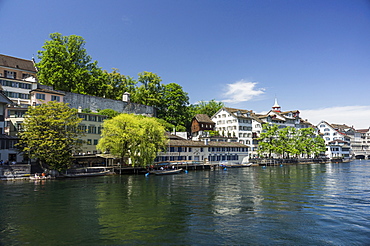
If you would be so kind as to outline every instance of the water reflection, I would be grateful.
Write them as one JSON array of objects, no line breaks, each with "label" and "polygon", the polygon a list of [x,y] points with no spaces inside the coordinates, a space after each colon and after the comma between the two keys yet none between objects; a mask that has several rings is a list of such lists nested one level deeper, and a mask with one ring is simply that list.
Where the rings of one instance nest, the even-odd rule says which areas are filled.
[{"label": "water reflection", "polygon": [[0,182],[0,244],[10,244],[79,245],[83,244],[104,245],[108,244],[171,245],[236,245],[245,244],[254,245],[271,244],[294,245],[311,244],[315,245],[366,244],[370,238],[370,217],[367,212],[370,206],[369,169],[370,162],[364,161],[351,163],[268,167],[266,168],[256,167],[236,169],[190,172],[186,174],[167,176],[125,176],[103,177],[69,180],[44,180],[44,182]]}]

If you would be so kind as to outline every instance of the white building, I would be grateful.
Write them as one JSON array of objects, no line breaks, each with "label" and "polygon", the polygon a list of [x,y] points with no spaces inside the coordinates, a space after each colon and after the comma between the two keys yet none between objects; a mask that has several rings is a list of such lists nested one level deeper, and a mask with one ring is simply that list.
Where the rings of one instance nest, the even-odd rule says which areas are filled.
[{"label": "white building", "polygon": [[216,123],[215,130],[224,136],[233,136],[237,137],[237,141],[247,146],[250,159],[258,156],[257,150],[258,148],[258,139],[262,130],[262,124],[277,124],[281,128],[287,127],[289,126],[297,128],[302,128],[313,127],[313,125],[300,117],[300,113],[298,110],[282,112],[276,99],[271,111],[265,114],[257,114],[250,110],[237,109],[224,107],[217,112],[211,119]]},{"label": "white building", "polygon": [[252,118],[253,112],[250,110],[246,110],[224,107],[211,117],[211,121],[215,122],[215,130],[219,132],[221,136],[230,137],[237,137],[239,143],[246,145],[249,150],[252,146],[252,140],[253,116]]},{"label": "white building", "polygon": [[232,163],[236,163],[240,164],[248,162],[248,154],[247,147],[241,143],[235,142],[227,142],[225,138],[220,137],[216,139],[209,138],[205,138],[201,141],[197,141],[187,140],[182,138],[175,135],[169,135],[169,141],[166,152],[162,152],[157,155],[155,162],[180,161],[189,161],[212,162],[217,162],[226,161]]},{"label": "white building", "polygon": [[320,134],[323,138],[327,147],[325,154],[327,157],[332,159],[337,158],[343,158],[347,159],[351,158],[351,137],[344,132],[351,132],[351,128],[345,125],[330,124],[325,121],[321,121],[317,126]]}]

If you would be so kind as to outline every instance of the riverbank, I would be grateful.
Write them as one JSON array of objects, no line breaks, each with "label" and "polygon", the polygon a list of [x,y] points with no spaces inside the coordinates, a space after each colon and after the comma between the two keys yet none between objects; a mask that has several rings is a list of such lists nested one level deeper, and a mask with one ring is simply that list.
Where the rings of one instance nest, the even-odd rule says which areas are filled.
[{"label": "riverbank", "polygon": [[[66,174],[62,174],[58,176],[43,176],[40,174],[35,176],[35,173],[31,172],[36,168],[32,168],[33,165],[21,164],[17,164],[13,165],[0,167],[0,180],[3,181],[32,180],[60,179],[64,178],[81,177],[90,177],[115,174],[120,175],[138,175],[147,173],[149,169],[142,167],[125,167],[121,166],[103,167],[95,167],[77,168],[69,170]],[[337,159],[333,160],[321,158],[315,159],[254,159],[250,161],[249,165],[231,165],[228,167],[239,168],[243,168],[261,166],[295,165],[308,164],[322,164],[334,162],[335,163],[348,162],[352,160],[348,159]],[[225,167],[225,162],[221,162],[205,163],[197,161],[180,161],[176,162],[165,162],[151,167],[158,170],[160,167],[180,169],[191,171],[204,170],[211,170]],[[103,172],[97,171],[95,169],[104,169]]]}]

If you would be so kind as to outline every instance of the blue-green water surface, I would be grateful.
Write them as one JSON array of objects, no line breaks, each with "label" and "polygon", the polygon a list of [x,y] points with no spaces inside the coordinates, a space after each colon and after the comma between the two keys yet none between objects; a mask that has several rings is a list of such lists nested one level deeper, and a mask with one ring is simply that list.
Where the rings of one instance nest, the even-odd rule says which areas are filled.
[{"label": "blue-green water surface", "polygon": [[227,170],[203,171],[194,171],[184,174],[166,176],[142,175],[113,176],[60,180],[0,182],[0,245],[204,245],[370,245],[370,161],[359,160],[348,163],[342,163],[240,168],[231,168]]}]

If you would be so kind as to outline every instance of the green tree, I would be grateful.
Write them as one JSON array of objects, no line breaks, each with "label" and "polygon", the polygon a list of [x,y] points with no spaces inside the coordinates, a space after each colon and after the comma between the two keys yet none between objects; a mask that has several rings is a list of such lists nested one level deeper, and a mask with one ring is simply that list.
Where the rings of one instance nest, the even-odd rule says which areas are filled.
[{"label": "green tree", "polygon": [[292,155],[298,158],[300,155],[304,155],[309,158],[313,155],[317,156],[317,155],[325,151],[325,145],[324,141],[320,136],[316,135],[313,128],[306,128],[298,129],[289,126],[284,128],[280,128],[275,124],[271,125],[267,124],[264,124],[259,140],[258,153],[263,154],[268,153],[270,159],[273,153],[278,155],[284,158],[288,158]]},{"label": "green tree", "polygon": [[159,151],[163,151],[165,149],[167,140],[164,127],[154,118],[147,117],[141,116],[143,117],[139,117],[139,122],[138,126],[140,129],[140,141],[135,145],[133,147],[130,152],[132,152],[131,158],[134,166],[147,166],[152,164],[157,155]]},{"label": "green tree", "polygon": [[53,86],[57,90],[100,96],[104,89],[105,76],[102,70],[97,65],[97,61],[92,62],[92,58],[87,53],[85,47],[84,49],[85,42],[83,38],[77,35],[63,36],[59,33],[54,33],[50,34],[50,40],[46,41],[42,47],[44,50],[38,52],[38,57],[40,60],[36,65],[38,69],[38,79],[41,84]]},{"label": "green tree", "polygon": [[262,131],[259,138],[258,137],[259,143],[258,150],[259,154],[261,154],[268,153],[268,157],[271,158],[272,157],[272,153],[275,153],[277,144],[278,132],[279,127],[275,124],[269,125],[271,124],[263,124],[262,129]]},{"label": "green tree", "polygon": [[206,114],[210,117],[211,117],[219,110],[223,107],[224,107],[224,103],[222,102],[218,102],[213,99],[207,102],[205,101],[201,101],[196,104],[191,105],[189,110],[191,115],[189,116],[193,117],[197,114]]},{"label": "green tree", "polygon": [[132,78],[128,76],[123,75],[119,73],[119,70],[114,68],[112,72],[110,73],[109,73],[105,71],[104,72],[106,76],[105,81],[106,81],[105,86],[104,97],[107,98],[117,100],[122,100],[122,97],[125,92],[127,92],[131,94],[134,94],[136,90],[136,86],[137,82]]},{"label": "green tree", "polygon": [[67,169],[72,165],[71,158],[73,153],[78,151],[80,146],[79,139],[81,135],[78,129],[78,126],[82,119],[79,118],[77,114],[77,109],[69,108],[68,104],[53,101],[34,107],[30,107],[24,119],[23,130],[19,134],[20,139],[18,145],[23,152],[29,154],[30,158],[34,159],[38,159],[42,166],[52,169],[60,171]]},{"label": "green tree", "polygon": [[108,117],[108,119],[114,118],[116,116],[120,114],[120,113],[112,109],[102,109],[104,110],[99,110],[97,114],[102,115],[104,115]]},{"label": "green tree", "polygon": [[190,116],[189,118],[188,110],[189,100],[188,93],[184,92],[181,86],[175,83],[171,83],[164,86],[164,90],[163,101],[162,105],[160,109],[158,109],[158,118],[164,119],[166,121],[176,126],[176,131],[182,126],[184,131]]},{"label": "green tree", "polygon": [[132,114],[120,114],[112,119],[106,120],[103,124],[102,138],[99,141],[97,148],[103,152],[108,151],[112,154],[120,158],[124,163],[128,164],[128,160],[131,160],[132,165],[137,166],[145,166],[152,163],[158,152],[160,150],[165,147],[166,142],[165,129],[156,119],[147,117],[131,115]]},{"label": "green tree", "polygon": [[157,74],[150,72],[145,71],[141,73],[140,73],[138,78],[138,82],[142,84],[137,88],[135,92],[132,96],[131,98],[133,102],[145,105],[150,106],[156,107],[160,111],[163,106],[163,99],[164,87],[161,83],[161,79]]}]

